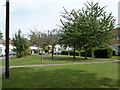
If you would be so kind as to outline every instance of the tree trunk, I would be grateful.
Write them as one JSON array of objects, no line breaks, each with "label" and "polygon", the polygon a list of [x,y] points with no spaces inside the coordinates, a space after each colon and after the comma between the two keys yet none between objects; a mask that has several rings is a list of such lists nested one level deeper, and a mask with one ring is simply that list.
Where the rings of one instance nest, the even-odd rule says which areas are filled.
[{"label": "tree trunk", "polygon": [[37,53],[39,56],[39,46],[38,49],[38,53]]},{"label": "tree trunk", "polygon": [[48,56],[49,54],[49,44],[48,46]]},{"label": "tree trunk", "polygon": [[85,47],[85,59],[87,60],[88,59],[87,56],[87,47]]},{"label": "tree trunk", "polygon": [[52,45],[52,59],[53,61],[54,49],[54,45]]},{"label": "tree trunk", "polygon": [[74,45],[74,59],[75,57],[75,43]]},{"label": "tree trunk", "polygon": [[94,53],[93,51],[92,54],[92,58],[95,58]]},{"label": "tree trunk", "polygon": [[42,48],[41,60],[42,63],[43,61],[43,50]]}]

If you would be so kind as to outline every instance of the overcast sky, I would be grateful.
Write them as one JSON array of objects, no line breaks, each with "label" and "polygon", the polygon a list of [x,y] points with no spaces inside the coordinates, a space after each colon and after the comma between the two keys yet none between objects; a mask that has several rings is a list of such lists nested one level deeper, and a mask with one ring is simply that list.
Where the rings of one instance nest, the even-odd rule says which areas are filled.
[{"label": "overcast sky", "polygon": [[[60,22],[60,12],[63,12],[63,7],[64,7],[69,11],[71,11],[73,9],[82,9],[80,8],[85,7],[84,3],[88,2],[87,1],[87,0],[10,0],[10,34],[11,39],[13,35],[20,29],[21,29],[22,33],[26,34],[30,32],[30,29],[33,29],[35,25],[38,29],[43,31],[46,32],[49,30],[55,29],[56,28],[60,28],[55,24],[61,25]],[[100,6],[109,6],[106,9],[107,13],[113,12],[112,13],[116,20],[116,25],[118,22],[118,1],[120,0],[93,0],[94,4],[95,3],[99,1]],[[0,29],[2,32],[5,37],[5,1],[7,0],[0,0]],[[91,1],[92,0],[88,0],[90,3]]]}]

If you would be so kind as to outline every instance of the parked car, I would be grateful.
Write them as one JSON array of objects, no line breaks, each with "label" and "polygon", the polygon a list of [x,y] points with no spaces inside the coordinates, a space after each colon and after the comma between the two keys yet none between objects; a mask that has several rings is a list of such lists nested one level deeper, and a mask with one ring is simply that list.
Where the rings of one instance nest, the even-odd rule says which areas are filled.
[{"label": "parked car", "polygon": [[13,55],[16,55],[16,52],[12,52]]},{"label": "parked car", "polygon": [[[39,55],[42,55],[42,51],[41,52],[40,50]],[[45,51],[43,51],[43,55],[45,55]]]}]

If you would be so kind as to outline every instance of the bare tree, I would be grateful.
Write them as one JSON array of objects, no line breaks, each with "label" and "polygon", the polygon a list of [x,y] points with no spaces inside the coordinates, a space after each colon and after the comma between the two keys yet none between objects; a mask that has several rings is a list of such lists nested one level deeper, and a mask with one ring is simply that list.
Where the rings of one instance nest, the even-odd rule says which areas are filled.
[{"label": "bare tree", "polygon": [[58,29],[52,29],[54,30],[50,31],[49,35],[48,39],[49,37],[50,44],[52,47],[52,60],[53,58],[54,52],[54,48],[55,46],[58,42],[59,38],[59,34],[57,30]]},{"label": "bare tree", "polygon": [[[40,50],[41,47],[42,51],[41,49],[42,52],[41,57],[41,62],[43,62],[43,51],[47,44],[47,38],[48,38],[46,33],[41,33],[43,32],[37,31],[36,28],[33,32],[32,30],[29,36],[30,36],[30,39],[33,44],[34,45],[38,46]],[[38,49],[38,51],[39,51],[39,50]]]}]

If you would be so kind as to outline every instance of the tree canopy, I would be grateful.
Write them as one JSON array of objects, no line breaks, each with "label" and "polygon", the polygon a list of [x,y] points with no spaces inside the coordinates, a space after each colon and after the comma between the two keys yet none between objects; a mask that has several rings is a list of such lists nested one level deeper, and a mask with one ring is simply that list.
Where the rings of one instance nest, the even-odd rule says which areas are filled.
[{"label": "tree canopy", "polygon": [[[85,3],[86,8],[78,9],[76,12],[74,9],[69,13],[65,8],[64,11],[65,11],[61,16],[66,20],[60,20],[62,24],[61,40],[60,42],[66,45],[73,46],[71,45],[75,45],[77,47],[83,47],[86,51],[85,59],[87,59],[87,49],[89,48],[96,47],[107,46],[110,41],[110,37],[111,39],[113,36],[111,32],[109,31],[113,30],[115,24],[115,20],[113,16],[112,17],[112,13],[108,14],[107,13],[105,10],[105,7],[101,7],[100,8],[99,3],[95,3],[95,5],[92,1],[91,3],[87,2],[87,4]],[[75,50],[75,47],[74,48]]]}]

